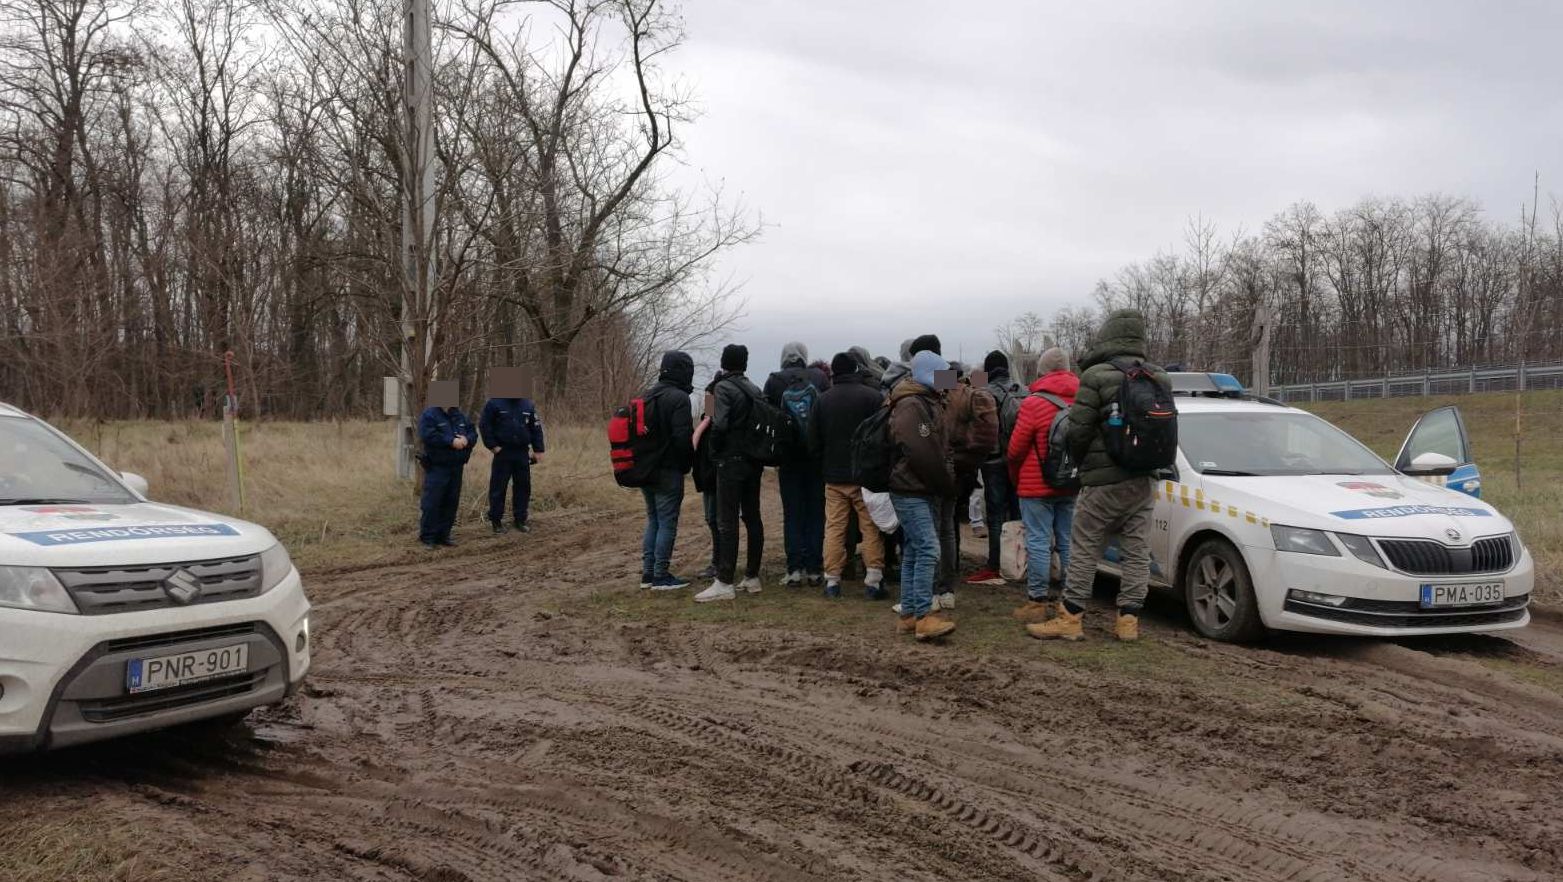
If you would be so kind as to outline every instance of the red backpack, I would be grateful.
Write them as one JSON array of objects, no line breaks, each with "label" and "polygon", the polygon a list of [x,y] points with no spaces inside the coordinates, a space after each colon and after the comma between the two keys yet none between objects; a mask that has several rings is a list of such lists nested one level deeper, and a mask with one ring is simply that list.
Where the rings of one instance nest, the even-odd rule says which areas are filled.
[{"label": "red backpack", "polygon": [[652,431],[654,424],[650,417],[648,402],[642,397],[637,397],[616,409],[608,425],[608,437],[611,461],[616,482],[623,487],[636,488],[648,485],[655,473],[657,455],[660,445]]}]

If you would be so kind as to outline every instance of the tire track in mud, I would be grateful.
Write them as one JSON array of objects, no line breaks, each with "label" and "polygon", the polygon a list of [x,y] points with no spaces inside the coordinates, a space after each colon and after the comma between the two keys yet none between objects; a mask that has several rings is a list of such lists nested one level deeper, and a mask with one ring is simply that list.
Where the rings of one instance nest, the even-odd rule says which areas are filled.
[{"label": "tire track in mud", "polygon": [[[179,832],[169,844],[206,857],[213,871],[265,867],[256,878],[462,882],[599,879],[798,882],[841,879],[1153,880],[1251,882],[1543,880],[1563,866],[1563,749],[1563,697],[1467,661],[1501,643],[1405,645],[1288,642],[1279,649],[1216,647],[1176,633],[1164,639],[1216,685],[1067,666],[1048,656],[975,657],[957,647],[934,653],[878,635],[855,641],[727,623],[607,623],[578,617],[585,591],[633,589],[639,549],[587,545],[570,526],[635,536],[630,517],[550,518],[524,541],[476,539],[441,557],[311,576],[319,622],[312,684],[286,707],[257,716],[255,738],[189,745],[173,735],[151,739],[148,750],[106,752],[66,786],[85,805],[98,801]],[[1422,746],[1460,789],[1420,793],[1414,754],[1306,757],[1310,741],[1333,747],[1360,740]],[[1483,804],[1484,823],[1465,831],[1451,820],[1405,828],[1404,822],[1479,801],[1496,785],[1514,790],[1513,805]],[[1475,731],[1451,707],[1481,715],[1480,727],[1515,727],[1488,755],[1457,764],[1457,739]],[[1523,758],[1527,779],[1485,780]],[[1256,687],[1240,703],[1220,693],[1220,685]],[[1217,757],[1232,768],[1200,768]]]}]

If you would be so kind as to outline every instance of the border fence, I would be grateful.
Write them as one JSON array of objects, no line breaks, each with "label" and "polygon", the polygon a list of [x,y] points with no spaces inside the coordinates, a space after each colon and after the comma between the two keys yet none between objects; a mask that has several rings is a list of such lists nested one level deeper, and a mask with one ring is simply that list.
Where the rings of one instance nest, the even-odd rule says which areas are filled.
[{"label": "border fence", "polygon": [[1467,394],[1487,392],[1509,392],[1546,389],[1563,389],[1563,363],[1480,367],[1312,383],[1272,386],[1271,396],[1288,403]]}]

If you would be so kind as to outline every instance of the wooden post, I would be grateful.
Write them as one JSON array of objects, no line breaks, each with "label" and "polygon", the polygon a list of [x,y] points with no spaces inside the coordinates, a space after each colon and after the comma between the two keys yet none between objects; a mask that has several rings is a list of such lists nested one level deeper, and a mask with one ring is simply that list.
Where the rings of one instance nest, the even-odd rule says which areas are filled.
[{"label": "wooden post", "polygon": [[1256,305],[1251,334],[1251,341],[1256,345],[1253,353],[1251,386],[1255,394],[1266,397],[1270,394],[1270,362],[1271,344],[1274,327],[1274,313],[1264,302]]},{"label": "wooden post", "polygon": [[228,350],[224,357],[227,388],[223,417],[223,437],[226,453],[231,505],[240,516],[245,515],[245,501],[241,449],[237,416],[239,406],[233,374],[234,353]]}]

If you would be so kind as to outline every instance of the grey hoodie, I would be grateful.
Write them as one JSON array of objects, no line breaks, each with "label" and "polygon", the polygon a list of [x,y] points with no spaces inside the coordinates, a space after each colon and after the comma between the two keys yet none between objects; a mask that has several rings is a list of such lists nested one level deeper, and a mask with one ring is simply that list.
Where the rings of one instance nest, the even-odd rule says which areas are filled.
[{"label": "grey hoodie", "polygon": [[808,363],[808,351],[805,345],[799,342],[789,342],[783,346],[780,365],[782,369],[793,367],[805,367]]},{"label": "grey hoodie", "polygon": [[912,355],[910,351],[914,338],[908,338],[901,343],[899,351],[901,357],[899,362],[894,363],[884,370],[881,380],[881,389],[888,392],[894,389],[897,383],[911,374],[909,365]]},{"label": "grey hoodie", "polygon": [[859,366],[859,371],[863,374],[867,383],[871,386],[877,386],[883,378],[884,370],[873,359],[866,347],[860,346],[854,346],[847,349]]}]

